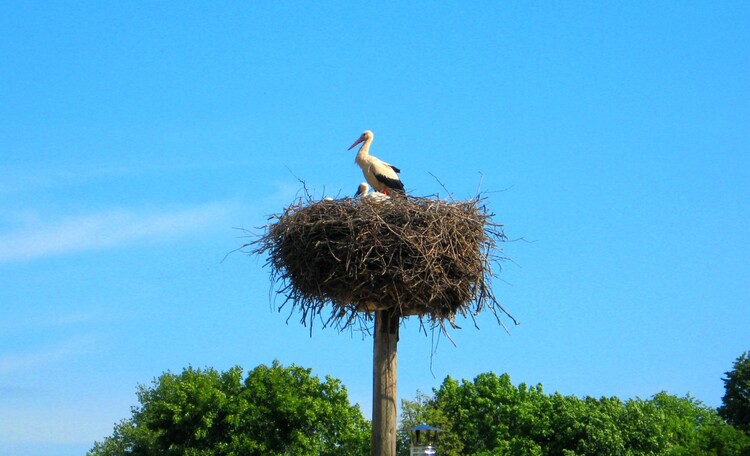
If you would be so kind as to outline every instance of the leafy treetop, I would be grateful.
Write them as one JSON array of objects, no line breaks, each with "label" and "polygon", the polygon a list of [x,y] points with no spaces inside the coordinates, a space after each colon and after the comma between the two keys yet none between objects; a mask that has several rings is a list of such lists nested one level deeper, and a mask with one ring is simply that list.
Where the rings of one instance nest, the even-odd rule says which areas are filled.
[{"label": "leafy treetop", "polygon": [[350,405],[346,390],[338,380],[327,376],[324,382],[311,375],[311,370],[295,366],[285,367],[275,360],[270,367],[262,365],[249,372],[243,381],[242,368],[236,367],[221,373],[209,368],[204,370],[188,367],[180,374],[166,373],[154,380],[152,387],[139,386],[137,394],[140,406],[132,409],[132,417],[116,424],[113,435],[95,444],[88,456],[176,454],[196,456],[221,455],[317,455],[346,456],[369,453],[370,427],[357,406]]}]

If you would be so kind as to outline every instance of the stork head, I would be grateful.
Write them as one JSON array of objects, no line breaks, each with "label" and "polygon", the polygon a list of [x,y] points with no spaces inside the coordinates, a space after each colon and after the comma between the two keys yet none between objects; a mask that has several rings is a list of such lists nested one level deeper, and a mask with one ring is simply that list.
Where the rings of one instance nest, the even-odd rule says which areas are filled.
[{"label": "stork head", "polygon": [[363,182],[359,184],[357,192],[355,193],[355,197],[359,196],[363,196],[367,195],[370,189],[370,186],[365,182]]},{"label": "stork head", "polygon": [[373,137],[373,133],[369,130],[365,130],[361,135],[348,149],[349,151],[353,148],[358,144],[367,141],[372,141]]}]

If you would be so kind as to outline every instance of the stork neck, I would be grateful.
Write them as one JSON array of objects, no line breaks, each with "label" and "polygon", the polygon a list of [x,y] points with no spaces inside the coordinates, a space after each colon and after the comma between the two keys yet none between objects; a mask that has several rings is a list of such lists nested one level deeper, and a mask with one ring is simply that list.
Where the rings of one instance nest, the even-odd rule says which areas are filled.
[{"label": "stork neck", "polygon": [[355,162],[357,163],[361,163],[365,161],[365,160],[369,155],[369,150],[370,144],[372,140],[370,139],[366,139],[360,148],[355,158]]}]

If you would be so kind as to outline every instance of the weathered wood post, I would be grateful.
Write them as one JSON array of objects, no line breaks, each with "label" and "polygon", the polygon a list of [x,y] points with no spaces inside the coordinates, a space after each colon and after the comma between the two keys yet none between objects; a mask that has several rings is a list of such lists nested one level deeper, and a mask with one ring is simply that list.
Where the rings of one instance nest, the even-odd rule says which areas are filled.
[{"label": "weathered wood post", "polygon": [[399,336],[399,315],[392,309],[376,310],[375,317],[373,361],[373,400],[372,423],[372,456],[396,456],[397,406],[397,344]]}]

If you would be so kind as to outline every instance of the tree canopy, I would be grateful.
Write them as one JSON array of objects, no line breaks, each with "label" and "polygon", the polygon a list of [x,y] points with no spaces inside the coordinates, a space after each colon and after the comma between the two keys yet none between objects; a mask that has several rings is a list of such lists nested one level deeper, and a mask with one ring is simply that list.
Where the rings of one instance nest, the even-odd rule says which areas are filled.
[{"label": "tree canopy", "polygon": [[750,435],[750,352],[745,352],[734,362],[732,370],[725,372],[726,378],[722,379],[725,384],[725,394],[722,399],[722,405],[718,410],[719,415],[723,417],[727,422],[735,426]]},{"label": "tree canopy", "polygon": [[179,375],[167,372],[154,380],[152,387],[139,386],[137,395],[140,406],[133,408],[131,417],[116,424],[113,435],[95,444],[88,454],[92,456],[175,454],[196,456],[211,455],[322,455],[341,456],[369,454],[370,434],[369,423],[363,418],[358,406],[350,405],[346,389],[337,380],[327,376],[323,382],[311,375],[311,370],[295,366],[284,367],[276,360],[270,367],[262,365],[249,372],[243,381],[243,370],[237,366],[223,373],[210,368],[202,370],[188,367]]},{"label": "tree canopy", "polygon": [[[502,455],[526,456],[639,455],[694,455],[733,456],[750,455],[750,439],[740,431],[724,422],[712,408],[705,406],[692,397],[678,397],[662,392],[647,400],[635,399],[624,401],[617,398],[585,398],[544,393],[542,386],[513,385],[508,374],[485,373],[478,376],[472,381],[457,381],[448,376],[432,396],[418,395],[416,401],[402,401],[402,426],[407,428],[420,422],[426,422],[448,431],[438,447],[439,454],[446,456],[472,455],[477,456]],[[401,455],[409,454],[403,445]]]},{"label": "tree canopy", "polygon": [[[747,414],[747,397],[748,353],[744,353],[737,361],[725,380],[728,392],[718,412],[690,396],[680,397],[661,392],[648,399],[621,400],[615,397],[579,397],[545,393],[541,385],[513,385],[508,374],[483,373],[471,381],[448,378],[431,395],[418,392],[414,400],[402,400],[401,430],[425,422],[445,430],[437,444],[441,456],[582,456],[593,455],[750,456],[750,437],[733,424],[742,425],[743,414],[727,415],[735,407]],[[245,375],[239,366],[225,372],[187,367],[181,374],[164,373],[149,386],[139,385],[137,392],[139,406],[132,408],[132,416],[116,424],[112,435],[94,445],[88,456],[106,456],[174,454],[195,456],[212,455],[309,455],[353,456],[370,454],[370,423],[363,418],[358,406],[350,404],[346,390],[339,381],[328,376],[322,381],[307,369],[295,366],[284,367],[277,360],[270,366],[260,365]],[[408,455],[408,440],[403,433],[399,441],[399,455]]]}]

